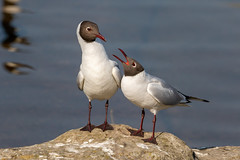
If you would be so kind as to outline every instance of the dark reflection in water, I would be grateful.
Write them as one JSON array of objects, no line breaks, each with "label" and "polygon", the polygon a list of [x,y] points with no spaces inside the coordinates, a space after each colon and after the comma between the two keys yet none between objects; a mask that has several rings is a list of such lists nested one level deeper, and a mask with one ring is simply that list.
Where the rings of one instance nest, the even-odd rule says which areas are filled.
[{"label": "dark reflection in water", "polygon": [[20,75],[28,74],[28,72],[19,70],[21,68],[35,69],[33,67],[28,65],[15,62],[5,62],[3,65],[5,69],[9,72],[13,74]]},{"label": "dark reflection in water", "polygon": [[6,35],[6,36],[2,41],[2,47],[6,48],[7,50],[11,52],[14,52],[18,51],[18,48],[11,46],[15,43],[24,44],[24,45],[28,45],[30,44],[27,39],[26,37],[22,37],[18,36],[17,32],[17,28],[15,28],[12,24],[13,19],[14,21],[14,15],[21,12],[21,8],[17,5],[17,2],[20,0],[3,0],[3,4],[2,13],[3,14],[2,23],[3,30],[5,31]]},{"label": "dark reflection in water", "polygon": [[[12,25],[12,23],[14,19],[14,15],[21,12],[21,8],[18,5],[19,0],[3,0],[2,13],[2,27],[4,31],[6,34],[6,36],[1,42],[2,47],[6,49],[10,52],[17,52],[20,50],[12,45],[15,43],[21,44],[25,45],[29,45],[30,44],[27,38],[19,36],[17,32],[17,28],[16,27]],[[3,65],[7,72],[18,75],[27,74],[27,72],[19,71],[18,68],[22,67],[32,69],[34,68],[29,65],[23,64],[15,62],[5,62]]]}]

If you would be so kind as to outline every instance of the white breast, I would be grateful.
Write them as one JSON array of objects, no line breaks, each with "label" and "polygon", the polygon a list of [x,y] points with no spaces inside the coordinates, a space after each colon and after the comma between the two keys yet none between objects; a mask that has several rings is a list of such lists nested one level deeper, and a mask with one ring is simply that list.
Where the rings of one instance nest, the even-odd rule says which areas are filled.
[{"label": "white breast", "polygon": [[113,77],[112,74],[112,70],[114,66],[114,63],[109,60],[104,48],[102,44],[98,42],[86,43],[81,39],[80,43],[82,51],[82,61],[81,68],[80,68],[84,77],[84,83],[83,90],[84,92],[90,100],[97,99],[99,100],[110,99],[110,97],[114,95],[118,88],[116,82]]},{"label": "white breast", "polygon": [[121,83],[121,87],[122,91],[126,98],[132,102],[134,104],[142,108],[145,108],[150,109],[155,108],[159,106],[159,103],[148,94],[147,89],[148,82],[148,78],[145,72],[145,71],[142,72],[134,76],[124,76]]}]

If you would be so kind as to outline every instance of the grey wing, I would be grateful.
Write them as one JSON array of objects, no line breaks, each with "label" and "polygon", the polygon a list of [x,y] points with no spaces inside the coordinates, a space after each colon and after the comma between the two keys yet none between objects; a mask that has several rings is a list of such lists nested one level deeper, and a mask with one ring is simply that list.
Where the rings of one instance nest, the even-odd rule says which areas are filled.
[{"label": "grey wing", "polygon": [[121,84],[122,74],[121,73],[118,65],[117,62],[111,60],[111,61],[114,65],[113,69],[112,70],[112,75],[117,84],[118,87],[121,88]]},{"label": "grey wing", "polygon": [[77,76],[77,84],[79,89],[82,90],[83,90],[84,80],[84,76],[81,70],[81,66],[80,65],[80,70]]},{"label": "grey wing", "polygon": [[184,98],[183,95],[180,94],[176,89],[169,85],[165,82],[162,80],[155,82],[150,82],[147,87],[147,90],[150,95],[157,101],[161,104],[168,105],[179,105],[181,100],[185,99]]}]

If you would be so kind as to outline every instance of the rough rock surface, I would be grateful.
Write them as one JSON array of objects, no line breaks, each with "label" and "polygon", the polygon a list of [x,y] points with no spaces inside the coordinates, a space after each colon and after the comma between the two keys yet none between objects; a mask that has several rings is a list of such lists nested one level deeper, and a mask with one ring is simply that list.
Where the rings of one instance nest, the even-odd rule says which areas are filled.
[{"label": "rough rock surface", "polygon": [[[55,139],[44,143],[31,146],[15,148],[4,149],[0,149],[0,160],[13,159],[55,159],[81,159],[88,160],[92,159],[105,160],[111,159],[116,160],[134,160],[139,159],[150,160],[158,159],[171,160],[175,159],[184,160],[193,160],[193,151],[181,140],[175,136],[169,133],[161,132],[163,133],[157,132],[156,134],[157,138],[156,139],[158,145],[143,142],[141,137],[130,136],[128,129],[134,129],[130,127],[125,125],[113,125],[114,130],[102,132],[102,130],[95,128],[91,133],[77,129],[71,130],[61,135]],[[145,132],[144,138],[149,138],[152,134],[149,132]]]},{"label": "rough rock surface", "polygon": [[240,160],[240,147],[238,146],[225,146],[223,147],[218,147],[203,149],[199,150],[197,149],[193,149],[195,157],[196,160]]}]

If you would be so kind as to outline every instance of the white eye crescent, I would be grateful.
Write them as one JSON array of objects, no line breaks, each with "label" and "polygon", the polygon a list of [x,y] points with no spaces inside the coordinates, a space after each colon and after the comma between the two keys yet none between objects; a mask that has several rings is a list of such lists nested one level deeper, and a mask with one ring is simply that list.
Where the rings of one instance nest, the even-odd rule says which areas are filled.
[{"label": "white eye crescent", "polygon": [[87,31],[91,31],[92,29],[89,27],[86,28]]},{"label": "white eye crescent", "polygon": [[136,63],[134,62],[133,61],[132,66],[135,68],[136,67]]}]

